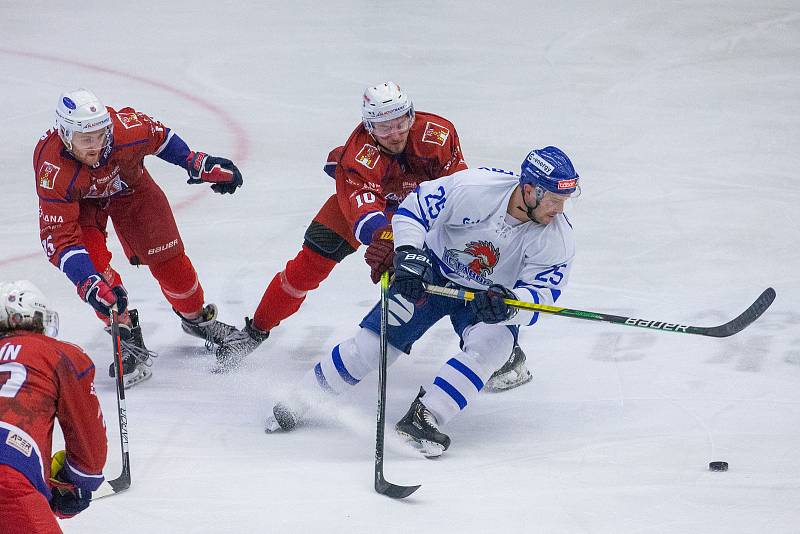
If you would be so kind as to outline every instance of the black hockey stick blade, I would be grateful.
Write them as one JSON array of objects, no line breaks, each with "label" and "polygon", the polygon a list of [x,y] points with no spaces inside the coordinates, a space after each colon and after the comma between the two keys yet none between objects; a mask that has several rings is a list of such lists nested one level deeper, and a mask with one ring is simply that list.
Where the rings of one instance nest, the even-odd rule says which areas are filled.
[{"label": "black hockey stick blade", "polygon": [[375,485],[375,491],[380,494],[396,499],[401,499],[409,496],[422,486],[421,485],[409,486],[403,486],[394,484],[387,481],[381,476],[376,478]]},{"label": "black hockey stick blade", "polygon": [[130,474],[129,472],[123,472],[120,476],[114,479],[104,481],[100,487],[96,491],[92,492],[92,501],[113,495],[124,491],[130,488],[131,483]]},{"label": "black hockey stick blade", "polygon": [[769,287],[743,312],[736,318],[722,325],[705,328],[699,328],[703,335],[722,338],[731,336],[741,331],[760,317],[769,307],[776,298],[776,293],[774,289]]}]

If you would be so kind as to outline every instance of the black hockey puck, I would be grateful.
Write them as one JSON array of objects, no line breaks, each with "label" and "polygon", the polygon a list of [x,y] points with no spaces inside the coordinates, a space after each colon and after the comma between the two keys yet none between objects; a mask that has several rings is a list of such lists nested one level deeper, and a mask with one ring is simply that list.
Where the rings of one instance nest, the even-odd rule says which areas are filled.
[{"label": "black hockey puck", "polygon": [[723,461],[714,461],[709,463],[709,468],[711,471],[715,471],[720,472],[729,470],[728,469],[728,463]]}]

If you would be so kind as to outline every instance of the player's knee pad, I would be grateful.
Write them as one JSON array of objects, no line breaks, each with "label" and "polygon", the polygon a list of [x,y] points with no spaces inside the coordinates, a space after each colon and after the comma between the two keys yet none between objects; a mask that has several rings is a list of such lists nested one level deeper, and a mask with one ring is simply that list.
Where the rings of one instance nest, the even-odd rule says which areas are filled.
[{"label": "player's knee pad", "polygon": [[306,246],[318,254],[337,263],[342,261],[345,257],[356,251],[345,238],[326,226],[316,221],[312,221],[305,233],[304,240],[304,246]]},{"label": "player's knee pad", "polygon": [[[329,355],[321,360],[315,367],[316,378],[319,386],[323,389],[328,389],[334,392],[339,393],[358,383],[371,372],[378,368],[380,355],[380,338],[369,330],[362,328],[355,336],[335,346]],[[401,351],[389,345],[387,353],[387,365],[391,365],[398,357]]]},{"label": "player's knee pad", "polygon": [[[294,292],[306,292],[317,288],[329,275],[335,266],[337,262],[321,255],[304,245],[296,257],[288,262],[284,271],[284,275],[281,281],[287,283]],[[286,291],[287,293],[292,294],[292,291]]]}]

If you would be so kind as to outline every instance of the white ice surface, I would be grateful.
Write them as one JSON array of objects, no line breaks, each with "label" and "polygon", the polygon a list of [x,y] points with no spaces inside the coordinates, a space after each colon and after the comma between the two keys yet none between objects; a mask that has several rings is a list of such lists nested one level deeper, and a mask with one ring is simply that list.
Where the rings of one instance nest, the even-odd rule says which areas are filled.
[{"label": "white ice surface", "polygon": [[[161,353],[151,380],[127,392],[134,487],[127,493],[97,502],[77,518],[61,523],[66,533],[437,532],[647,533],[800,533],[800,285],[799,281],[800,10],[796,1],[590,2],[363,2],[46,2],[37,0],[0,4],[0,170],[3,205],[0,228],[0,279],[33,278],[62,312],[62,338],[82,345],[98,363],[97,387],[109,425],[108,475],[120,469],[114,386],[105,373],[111,359],[109,338],[64,276],[46,262],[39,245],[31,154],[37,138],[50,126],[58,93],[81,85],[95,90],[110,106],[131,105],[163,120],[195,148],[236,159],[246,183],[232,198],[185,184],[184,172],[153,157],[146,163],[172,201],[181,231],[209,299],[220,306],[222,319],[238,324],[253,311],[268,281],[298,250],[305,227],[334,184],[320,169],[330,149],[344,142],[359,118],[360,93],[365,85],[393,78],[410,92],[418,108],[446,116],[457,125],[468,164],[515,168],[530,148],[554,143],[569,152],[582,177],[583,195],[571,211],[579,246],[571,284],[559,305],[702,325],[718,324],[741,312],[767,285],[779,294],[770,312],[740,335],[724,340],[643,331],[563,318],[545,319],[521,338],[535,378],[528,386],[502,394],[485,394],[448,427],[453,446],[439,461],[424,460],[393,439],[387,445],[386,474],[389,481],[423,487],[405,502],[392,501],[373,492],[375,377],[367,378],[336,415],[290,435],[264,435],[261,425],[271,406],[316,359],[349,334],[378,296],[359,253],[348,259],[234,376],[213,376],[201,343],[184,335],[150,274],[127,265],[113,236],[115,262],[141,315],[148,345]],[[408,357],[390,369],[388,419],[393,424],[458,343],[446,323],[435,327]],[[727,474],[707,471],[711,459],[730,462]]]}]

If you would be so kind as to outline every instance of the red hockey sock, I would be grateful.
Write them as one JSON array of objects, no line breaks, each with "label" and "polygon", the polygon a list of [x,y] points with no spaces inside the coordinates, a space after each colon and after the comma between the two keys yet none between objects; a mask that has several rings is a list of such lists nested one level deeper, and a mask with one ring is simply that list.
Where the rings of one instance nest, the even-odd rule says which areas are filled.
[{"label": "red hockey sock", "polygon": [[263,296],[253,319],[254,325],[260,330],[266,331],[272,329],[282,321],[295,313],[305,299],[307,292],[317,288],[327,277],[336,265],[335,261],[324,257],[303,246],[298,255],[287,263],[285,270],[275,275]]},{"label": "red hockey sock", "polygon": [[158,282],[165,297],[172,307],[180,313],[190,317],[201,312],[204,304],[204,293],[192,264],[186,254],[181,254],[163,262],[149,266],[151,272]]}]

